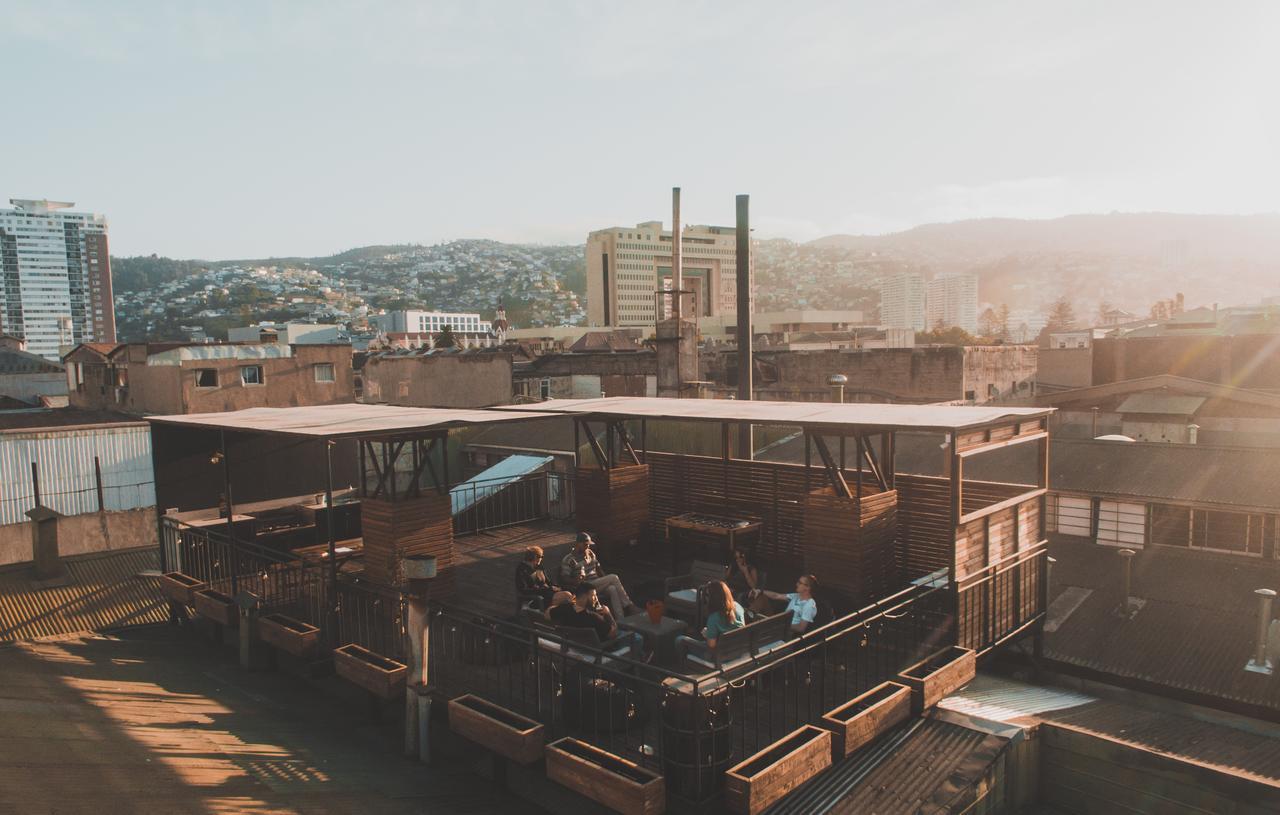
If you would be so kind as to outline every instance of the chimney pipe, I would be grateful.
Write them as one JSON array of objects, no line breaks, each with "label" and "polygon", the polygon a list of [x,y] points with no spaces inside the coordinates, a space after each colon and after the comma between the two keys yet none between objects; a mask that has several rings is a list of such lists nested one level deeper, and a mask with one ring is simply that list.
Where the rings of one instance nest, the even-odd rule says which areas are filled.
[{"label": "chimney pipe", "polygon": [[1193,445],[1198,443],[1198,432],[1200,428],[1199,424],[1192,423],[1187,426],[1188,436],[1188,443]]},{"label": "chimney pipe", "polygon": [[828,377],[828,383],[832,391],[832,402],[839,404],[844,403],[844,389],[847,382],[847,376],[840,374],[834,374]]},{"label": "chimney pipe", "polygon": [[1136,553],[1133,549],[1120,549],[1118,553],[1123,558],[1124,587],[1123,611],[1126,616],[1131,616],[1134,610],[1132,600],[1132,560]]},{"label": "chimney pipe", "polygon": [[1254,655],[1246,665],[1246,670],[1270,675],[1273,671],[1273,664],[1267,657],[1267,643],[1272,615],[1272,605],[1277,592],[1270,589],[1257,589],[1254,593],[1259,597],[1257,640]]},{"label": "chimney pipe", "polygon": [[[750,401],[753,397],[753,364],[751,294],[752,272],[749,219],[749,195],[737,195],[736,200],[736,322],[738,365],[738,400]],[[749,460],[753,458],[752,425],[743,422],[739,431],[739,457]]]},{"label": "chimney pipe", "polygon": [[673,291],[672,314],[678,322],[682,315],[682,299],[683,283],[682,276],[681,193],[680,187],[672,187],[672,285]]}]

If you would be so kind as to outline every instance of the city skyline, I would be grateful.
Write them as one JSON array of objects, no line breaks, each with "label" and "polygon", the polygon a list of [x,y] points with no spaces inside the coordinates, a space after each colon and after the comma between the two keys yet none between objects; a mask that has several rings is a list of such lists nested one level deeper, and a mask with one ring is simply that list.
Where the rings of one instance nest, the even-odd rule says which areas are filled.
[{"label": "city skyline", "polygon": [[[1004,2],[960,9],[932,3],[857,11],[829,5],[788,11],[761,4],[646,7],[644,15],[572,4],[539,10],[513,4],[483,13],[448,4],[172,8],[156,4],[120,9],[18,2],[0,9],[0,51],[12,65],[40,64],[16,84],[8,104],[35,123],[0,132],[0,148],[10,157],[7,196],[74,200],[111,218],[116,252],[213,259],[291,254],[318,256],[361,245],[485,237],[514,242],[579,243],[592,228],[635,223],[665,213],[668,187],[683,186],[688,223],[730,223],[734,193],[751,193],[757,236],[805,240],[836,233],[878,233],[972,217],[1046,218],[1078,212],[1137,211],[1248,213],[1280,211],[1280,158],[1271,147],[1280,129],[1276,109],[1263,103],[1280,58],[1267,42],[1280,8],[1258,2],[1211,9],[1148,4],[1041,7],[1033,15]],[[59,103],[65,87],[79,88],[76,106]],[[667,119],[698,120],[705,126],[668,128]]]}]

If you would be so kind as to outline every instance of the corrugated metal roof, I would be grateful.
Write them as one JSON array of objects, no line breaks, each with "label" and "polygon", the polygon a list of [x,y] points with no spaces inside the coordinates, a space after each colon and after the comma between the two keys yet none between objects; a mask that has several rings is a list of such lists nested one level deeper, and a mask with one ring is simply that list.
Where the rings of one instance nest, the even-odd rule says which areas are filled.
[{"label": "corrugated metal roof", "polygon": [[1117,409],[1118,413],[1162,414],[1188,416],[1194,415],[1207,399],[1203,397],[1146,392],[1133,394],[1125,399]]},{"label": "corrugated metal roof", "polygon": [[1121,602],[1123,574],[1114,549],[1093,544],[1054,540],[1050,544],[1050,554],[1056,561],[1051,574],[1050,599],[1070,586],[1080,586],[1094,590],[1054,632],[1046,633],[1044,655],[1057,663],[1196,695],[1203,703],[1227,707],[1237,703],[1280,712],[1280,677],[1244,671],[1255,645],[1258,598],[1252,593],[1259,588],[1280,589],[1280,563],[1245,557],[1229,557],[1157,547],[1142,551],[1133,563],[1133,594],[1144,601],[1140,611],[1128,620],[1115,613]]},{"label": "corrugated metal roof", "polygon": [[156,577],[137,577],[141,572],[158,569],[158,554],[154,546],[136,549],[74,557],[63,559],[69,579],[65,586],[42,588],[33,586],[31,564],[21,564],[0,569],[0,642],[31,639],[165,621],[167,614]]},{"label": "corrugated metal roof", "polygon": [[1045,722],[1154,752],[1180,760],[1208,766],[1223,772],[1280,787],[1280,739],[1257,732],[1247,731],[1199,718],[1193,718],[1112,702],[1095,702],[1086,706],[1053,713],[1041,717]]},{"label": "corrugated metal roof", "polygon": [[31,429],[0,434],[0,524],[22,523],[28,520],[24,513],[34,506],[32,462],[37,464],[42,504],[65,515],[75,515],[98,511],[94,458],[98,458],[103,480],[103,506],[108,512],[154,506],[155,498],[150,432],[144,423],[73,429],[65,428]]},{"label": "corrugated metal roof", "polygon": [[545,412],[605,415],[624,418],[654,418],[746,422],[765,424],[886,427],[948,430],[1048,415],[1053,409],[958,406],[873,404],[848,404],[637,397],[609,397],[596,399],[555,399],[537,403],[494,407],[494,411]]},{"label": "corrugated metal roof", "polygon": [[283,408],[252,408],[231,412],[146,417],[152,422],[162,424],[281,434],[317,438],[334,438],[422,431],[483,424],[552,417],[557,414],[533,411],[529,414],[521,415],[493,410],[420,408],[350,403],[330,405]]},{"label": "corrugated metal roof", "polygon": [[544,456],[512,455],[451,489],[452,514],[457,514],[469,508],[478,502],[500,491],[511,483],[553,461],[553,456]]},{"label": "corrugated metal roof", "polygon": [[1055,490],[1093,495],[1110,495],[1251,508],[1271,511],[1280,510],[1280,492],[1275,486],[1280,475],[1280,458],[1273,449],[1232,448],[1163,443],[1120,443],[1057,439],[1052,443],[1050,455],[1050,487]]},{"label": "corrugated metal roof", "polygon": [[1095,697],[1050,686],[1031,685],[980,673],[971,683],[940,701],[937,707],[941,710],[949,710],[982,719],[1007,723],[1046,712],[1076,707],[1096,701]]}]

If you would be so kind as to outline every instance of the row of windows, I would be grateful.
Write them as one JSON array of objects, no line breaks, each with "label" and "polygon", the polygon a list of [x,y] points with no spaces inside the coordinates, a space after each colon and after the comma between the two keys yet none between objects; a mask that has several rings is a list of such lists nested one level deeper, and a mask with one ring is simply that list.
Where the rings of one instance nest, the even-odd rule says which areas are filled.
[{"label": "row of windows", "polygon": [[[246,365],[240,367],[240,380],[242,385],[252,386],[265,384],[265,375],[262,365]],[[199,368],[194,371],[197,388],[217,388],[219,384],[218,368]],[[335,368],[332,363],[314,363],[312,367],[314,381],[320,383],[332,383],[336,381]]]}]

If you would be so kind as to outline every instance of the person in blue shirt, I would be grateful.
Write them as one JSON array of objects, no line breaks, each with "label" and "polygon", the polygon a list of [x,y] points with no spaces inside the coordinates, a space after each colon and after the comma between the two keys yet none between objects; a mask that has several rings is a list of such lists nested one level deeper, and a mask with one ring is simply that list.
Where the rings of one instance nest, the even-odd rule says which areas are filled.
[{"label": "person in blue shirt", "polygon": [[814,595],[818,588],[817,578],[813,575],[803,575],[797,580],[795,592],[786,594],[765,590],[760,593],[773,600],[787,600],[786,611],[792,614],[790,628],[793,633],[802,634],[817,617],[818,607]]}]

